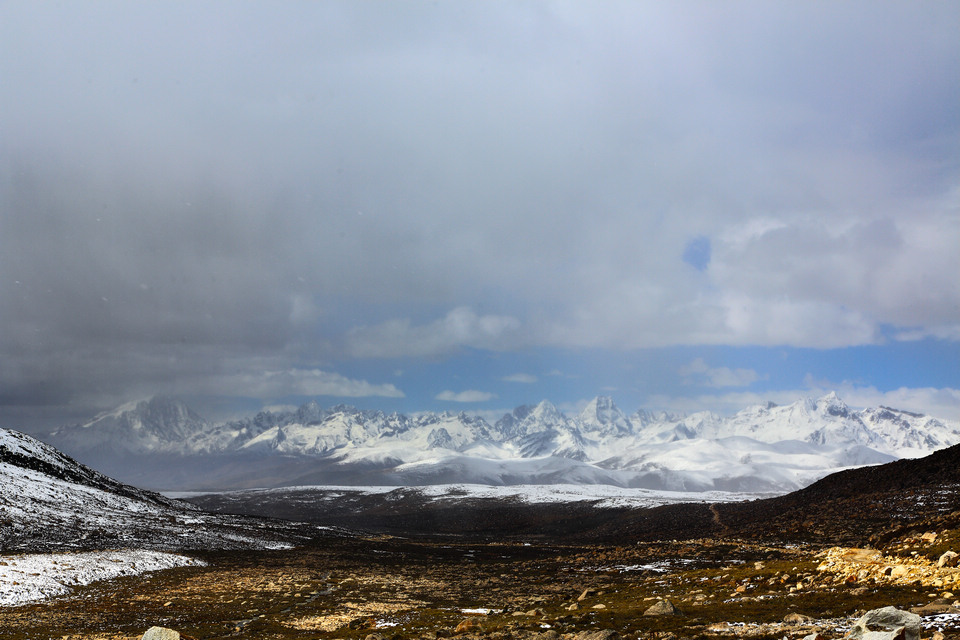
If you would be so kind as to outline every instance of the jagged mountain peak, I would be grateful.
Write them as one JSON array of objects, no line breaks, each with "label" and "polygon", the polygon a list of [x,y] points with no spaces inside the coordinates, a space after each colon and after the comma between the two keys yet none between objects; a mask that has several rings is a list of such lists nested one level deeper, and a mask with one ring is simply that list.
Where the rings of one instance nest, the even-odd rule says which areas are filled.
[{"label": "jagged mountain peak", "polygon": [[561,412],[553,403],[545,399],[538,403],[531,413],[535,416],[542,418],[557,418],[562,417]]},{"label": "jagged mountain peak", "polygon": [[[173,437],[181,418],[195,416],[174,399],[161,398],[127,404],[83,426],[65,430],[89,451],[103,449],[117,453],[223,455],[287,455],[300,457],[302,464],[419,464],[421,470],[454,458],[486,469],[503,463],[504,477],[512,477],[511,465],[547,459],[575,460],[604,473],[640,474],[638,482],[672,482],[670,474],[686,469],[695,475],[716,474],[728,486],[754,486],[754,480],[729,480],[728,476],[763,477],[756,486],[798,486],[803,479],[817,478],[817,470],[872,463],[903,456],[916,457],[960,441],[960,424],[884,408],[853,411],[834,393],[779,406],[759,403],[727,418],[705,410],[684,416],[639,410],[628,419],[609,396],[597,396],[574,416],[567,416],[548,400],[515,408],[491,426],[481,417],[461,412],[392,414],[340,404],[325,409],[315,400],[289,411],[267,412],[214,427],[186,420],[179,440]],[[173,427],[158,428],[153,419],[168,420]],[[710,486],[712,479],[695,485]],[[552,481],[565,481],[559,473]]]},{"label": "jagged mountain peak", "polygon": [[834,390],[815,400],[815,406],[818,411],[825,414],[841,417],[846,417],[849,413],[849,408],[837,394]]},{"label": "jagged mountain peak", "polygon": [[614,434],[625,434],[631,431],[630,424],[626,417],[609,396],[597,396],[587,404],[577,417],[578,421],[584,430],[595,431]]},{"label": "jagged mountain peak", "polygon": [[138,453],[163,451],[180,453],[190,446],[190,442],[208,430],[211,425],[181,400],[170,396],[159,395],[125,404],[112,411],[101,413],[88,422],[61,428],[50,434],[49,438],[58,446],[72,453],[80,451],[98,449],[117,452]]}]

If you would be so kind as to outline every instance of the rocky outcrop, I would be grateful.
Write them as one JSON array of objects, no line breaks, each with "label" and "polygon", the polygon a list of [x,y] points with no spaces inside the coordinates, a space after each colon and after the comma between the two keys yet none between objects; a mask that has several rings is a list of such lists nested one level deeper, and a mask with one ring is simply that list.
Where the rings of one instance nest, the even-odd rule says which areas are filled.
[{"label": "rocky outcrop", "polygon": [[922,556],[903,557],[899,556],[887,556],[878,550],[834,547],[822,553],[823,560],[817,568],[818,571],[832,574],[836,583],[859,583],[870,582],[878,584],[915,584],[940,588],[960,589],[960,569],[941,566]]}]

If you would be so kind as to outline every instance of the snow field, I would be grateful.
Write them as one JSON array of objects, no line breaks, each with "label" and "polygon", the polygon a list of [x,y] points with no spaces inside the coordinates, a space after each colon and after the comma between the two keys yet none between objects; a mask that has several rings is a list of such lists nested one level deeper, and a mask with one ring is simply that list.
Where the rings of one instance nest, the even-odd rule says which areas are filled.
[{"label": "snow field", "polygon": [[139,575],[148,572],[184,566],[206,566],[203,561],[178,554],[140,550],[70,553],[8,555],[0,556],[0,606],[17,606],[68,594],[74,587],[123,576]]}]

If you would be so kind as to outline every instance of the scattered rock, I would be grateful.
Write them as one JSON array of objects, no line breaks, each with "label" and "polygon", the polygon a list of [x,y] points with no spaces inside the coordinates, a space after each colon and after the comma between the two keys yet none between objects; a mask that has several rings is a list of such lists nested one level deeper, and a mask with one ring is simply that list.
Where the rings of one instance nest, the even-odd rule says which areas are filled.
[{"label": "scattered rock", "polygon": [[848,632],[846,637],[852,640],[920,640],[921,622],[920,616],[916,614],[899,610],[892,606],[882,608],[869,611],[854,623],[853,628]]},{"label": "scattered rock", "polygon": [[354,630],[375,628],[376,624],[376,620],[371,617],[362,617],[360,618],[355,618],[348,623],[348,628]]},{"label": "scattered rock", "polygon": [[596,589],[586,588],[577,599],[578,601],[582,601],[590,597],[598,595],[598,591]]},{"label": "scattered rock", "polygon": [[791,612],[784,617],[783,622],[789,625],[798,625],[803,624],[809,622],[812,618],[793,612]]},{"label": "scattered rock", "polygon": [[142,636],[141,640],[180,640],[180,633],[174,630],[161,627],[155,626],[148,629]]},{"label": "scattered rock", "polygon": [[644,611],[643,616],[649,616],[676,615],[682,615],[682,612],[669,600],[665,599],[659,601]]},{"label": "scattered rock", "polygon": [[960,554],[953,551],[947,551],[939,557],[937,564],[937,568],[954,567],[958,566],[958,559],[960,559]]},{"label": "scattered rock", "polygon": [[619,640],[620,636],[615,630],[609,629],[603,629],[605,630],[591,631],[583,631],[575,635],[573,640]]},{"label": "scattered rock", "polygon": [[470,632],[477,632],[482,631],[482,625],[480,621],[477,617],[469,617],[463,619],[457,626],[454,631],[455,634],[458,634]]},{"label": "scattered rock", "polygon": [[914,607],[910,609],[911,612],[921,616],[936,615],[948,613],[958,613],[958,609],[947,603],[932,602],[922,606]]}]

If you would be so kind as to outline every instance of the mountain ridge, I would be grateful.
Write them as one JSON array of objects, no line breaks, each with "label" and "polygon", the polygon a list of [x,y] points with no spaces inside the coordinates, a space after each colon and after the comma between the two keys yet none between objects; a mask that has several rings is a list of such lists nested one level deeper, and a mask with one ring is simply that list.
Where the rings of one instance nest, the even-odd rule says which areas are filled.
[{"label": "mountain ridge", "polygon": [[341,404],[326,408],[313,400],[293,410],[266,412],[220,424],[209,424],[178,399],[160,396],[124,406],[83,423],[51,432],[49,441],[76,456],[99,456],[105,462],[163,456],[172,461],[203,456],[205,466],[244,456],[252,460],[244,480],[236,470],[232,477],[248,486],[256,478],[256,461],[278,456],[298,460],[285,472],[272,472],[269,482],[287,484],[319,477],[336,479],[338,470],[362,483],[431,484],[442,482],[480,482],[489,484],[556,483],[574,476],[579,483],[600,483],[674,490],[783,491],[797,489],[839,469],[921,456],[960,442],[960,424],[886,407],[852,410],[833,392],[818,398],[804,398],[787,405],[754,405],[726,418],[710,412],[676,415],[639,410],[627,417],[607,395],[595,398],[573,417],[565,414],[548,401],[518,407],[491,424],[482,418],[459,412],[405,414],[361,409]]},{"label": "mountain ridge", "polygon": [[290,525],[270,523],[263,520],[206,514],[190,504],[120,482],[80,463],[52,446],[20,432],[0,428],[0,552],[61,551],[83,549],[242,549],[286,546],[298,536]]}]

